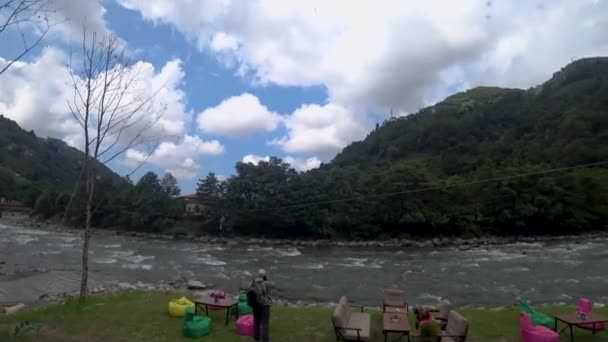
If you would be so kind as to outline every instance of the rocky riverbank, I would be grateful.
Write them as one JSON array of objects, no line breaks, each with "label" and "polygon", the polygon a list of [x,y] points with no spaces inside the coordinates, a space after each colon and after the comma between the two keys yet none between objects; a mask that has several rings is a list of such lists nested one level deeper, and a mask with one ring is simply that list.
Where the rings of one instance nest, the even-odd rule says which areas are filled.
[{"label": "rocky riverbank", "polygon": [[[406,247],[423,248],[446,247],[457,247],[463,249],[481,246],[503,245],[513,243],[533,243],[553,241],[567,241],[590,240],[608,238],[608,231],[581,234],[577,235],[533,236],[486,236],[465,238],[457,237],[437,237],[428,239],[414,238],[397,238],[378,240],[351,240],[329,239],[277,239],[231,236],[196,236],[185,234],[146,233],[130,231],[119,231],[103,229],[96,229],[94,234],[111,234],[148,239],[189,241],[213,244],[223,244],[228,246],[245,245],[275,246],[312,247],[330,247],[334,246],[347,247],[375,247],[398,248]],[[12,224],[26,228],[56,231],[67,231],[75,233],[81,232],[77,229],[70,228],[48,221],[41,221],[25,216],[16,216],[7,218]]]},{"label": "rocky riverbank", "polygon": [[[205,283],[192,277],[195,275],[190,272],[185,272],[186,274],[181,275],[170,281],[159,281],[152,283],[146,283],[139,281],[135,283],[122,282],[117,280],[106,282],[89,289],[89,295],[111,295],[130,290],[134,291],[149,292],[186,292],[194,296],[200,296],[204,295],[213,289],[215,285],[211,283]],[[29,304],[33,306],[42,306],[62,302],[70,298],[75,298],[79,296],[79,291],[71,291],[51,295],[46,293],[39,296],[38,301]],[[4,312],[8,314],[12,314],[27,306],[22,303],[9,304],[4,308],[0,308],[0,312]]]}]

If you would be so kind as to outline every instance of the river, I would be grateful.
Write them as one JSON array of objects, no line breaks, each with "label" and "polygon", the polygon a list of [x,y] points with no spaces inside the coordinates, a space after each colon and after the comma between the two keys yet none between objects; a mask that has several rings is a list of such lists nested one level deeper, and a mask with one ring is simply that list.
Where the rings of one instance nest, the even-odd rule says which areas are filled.
[{"label": "river", "polygon": [[[380,305],[381,288],[395,286],[404,289],[411,304],[435,304],[444,296],[456,305],[490,307],[510,305],[521,295],[536,304],[575,303],[580,296],[591,297],[597,305],[608,304],[608,239],[598,239],[583,241],[509,244],[505,245],[474,247],[464,250],[452,247],[430,249],[412,248],[351,248],[345,247],[309,248],[277,247],[246,245],[229,246],[182,241],[156,240],[105,234],[94,234],[91,244],[90,270],[92,286],[114,280],[132,283],[174,279],[178,275],[192,273],[203,282],[216,284],[218,288],[236,292],[243,281],[250,281],[257,268],[266,268],[277,285],[275,296],[290,302],[316,303],[335,302],[345,293],[354,302],[375,306]],[[57,232],[21,227],[3,219],[0,223],[0,303],[33,302],[41,295],[72,291],[78,289],[81,243],[81,235],[71,232]]]}]

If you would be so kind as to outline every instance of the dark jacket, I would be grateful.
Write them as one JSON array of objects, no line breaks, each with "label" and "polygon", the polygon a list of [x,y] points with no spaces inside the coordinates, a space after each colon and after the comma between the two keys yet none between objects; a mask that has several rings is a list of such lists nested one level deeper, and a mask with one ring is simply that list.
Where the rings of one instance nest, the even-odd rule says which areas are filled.
[{"label": "dark jacket", "polygon": [[273,283],[263,279],[259,277],[253,281],[253,286],[255,286],[257,290],[258,296],[258,303],[265,306],[269,306],[272,305],[272,298],[270,292],[270,288],[274,287]]}]

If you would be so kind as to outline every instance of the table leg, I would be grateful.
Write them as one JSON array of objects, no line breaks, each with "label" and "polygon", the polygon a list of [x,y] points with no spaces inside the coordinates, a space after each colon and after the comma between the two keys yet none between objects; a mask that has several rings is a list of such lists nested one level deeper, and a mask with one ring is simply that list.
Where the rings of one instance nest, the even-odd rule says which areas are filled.
[{"label": "table leg", "polygon": [[556,318],[553,320],[555,321],[554,326],[554,331],[557,332],[558,332],[558,319]]},{"label": "table leg", "polygon": [[228,325],[229,321],[229,319],[230,307],[227,307],[226,310],[227,310],[226,313],[226,325]]},{"label": "table leg", "polygon": [[569,325],[570,329],[570,332],[571,342],[574,342],[573,329],[573,325],[571,324]]},{"label": "table leg", "polygon": [[209,311],[208,306],[209,305],[205,304],[205,311],[207,316],[209,316]]},{"label": "table leg", "polygon": [[236,306],[235,304],[236,308],[236,318],[238,321],[239,315],[239,307],[238,302]]},{"label": "table leg", "polygon": [[387,342],[387,333],[388,332],[384,331],[384,342]]}]

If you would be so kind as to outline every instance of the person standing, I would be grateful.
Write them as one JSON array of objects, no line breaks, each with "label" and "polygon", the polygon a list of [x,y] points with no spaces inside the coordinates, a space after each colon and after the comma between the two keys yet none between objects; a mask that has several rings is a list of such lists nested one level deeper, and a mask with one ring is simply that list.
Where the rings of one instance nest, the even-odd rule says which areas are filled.
[{"label": "person standing", "polygon": [[274,286],[272,282],[268,281],[268,277],[266,271],[261,268],[247,293],[247,303],[253,308],[254,324],[254,341],[269,342],[269,329],[270,307],[272,304],[272,298],[269,290]]}]

